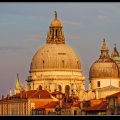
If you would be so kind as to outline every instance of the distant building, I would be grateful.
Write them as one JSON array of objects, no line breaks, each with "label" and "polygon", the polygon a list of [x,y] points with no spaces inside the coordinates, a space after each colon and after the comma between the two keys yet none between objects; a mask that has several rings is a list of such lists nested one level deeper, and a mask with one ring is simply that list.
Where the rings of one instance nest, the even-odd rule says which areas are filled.
[{"label": "distant building", "polygon": [[29,90],[31,91],[26,91],[25,93],[25,91],[18,93],[15,94],[11,96],[8,95],[5,99],[3,95],[2,98],[0,101],[0,115],[32,115],[32,110],[36,108],[38,108],[51,102],[54,101],[54,97],[51,97],[51,94],[46,90]]},{"label": "distant building", "polygon": [[97,99],[93,100],[90,100],[90,106],[84,109],[85,114],[84,112],[84,114],[89,115],[106,115],[107,106],[106,101],[106,99]]},{"label": "distant building", "polygon": [[89,72],[89,77],[92,91],[94,91],[96,96],[96,99],[103,98],[107,97],[106,96],[117,92],[120,91],[120,74],[119,67],[117,63],[114,58],[114,53],[112,53],[112,58],[110,57],[109,52],[108,46],[106,44],[105,38],[103,41],[103,46],[101,48],[101,53],[98,60],[95,61],[92,65]]},{"label": "distant building", "polygon": [[120,92],[118,92],[113,94],[112,94],[106,97],[107,106],[107,110],[106,111],[107,115],[120,115]]}]

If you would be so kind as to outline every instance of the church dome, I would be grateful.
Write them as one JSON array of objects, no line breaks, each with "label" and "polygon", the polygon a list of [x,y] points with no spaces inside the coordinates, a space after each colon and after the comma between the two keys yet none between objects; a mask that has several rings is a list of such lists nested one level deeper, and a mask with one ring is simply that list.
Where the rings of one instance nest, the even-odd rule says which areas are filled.
[{"label": "church dome", "polygon": [[57,18],[57,13],[55,10],[55,15],[54,19],[51,23],[49,29],[50,29],[47,36],[46,43],[45,45],[38,49],[38,50],[33,57],[32,61],[31,62],[30,68],[30,72],[34,71],[38,71],[50,69],[57,70],[73,70],[81,71],[81,64],[79,58],[73,49],[69,46],[65,44],[65,40],[64,35],[62,31],[62,26],[60,22]]},{"label": "church dome", "polygon": [[90,80],[92,78],[118,78],[119,76],[119,70],[118,66],[115,61],[111,59],[108,53],[108,47],[106,45],[105,40],[104,38],[104,42],[103,45],[101,49],[101,53],[100,58],[93,63],[90,69],[89,74],[89,76]]},{"label": "church dome", "polygon": [[38,70],[38,72],[41,68],[42,70],[45,69],[65,69],[63,70],[68,69],[81,69],[81,65],[78,57],[72,48],[65,44],[47,44],[43,46],[36,52],[36,53],[33,58],[31,64],[31,71]]}]

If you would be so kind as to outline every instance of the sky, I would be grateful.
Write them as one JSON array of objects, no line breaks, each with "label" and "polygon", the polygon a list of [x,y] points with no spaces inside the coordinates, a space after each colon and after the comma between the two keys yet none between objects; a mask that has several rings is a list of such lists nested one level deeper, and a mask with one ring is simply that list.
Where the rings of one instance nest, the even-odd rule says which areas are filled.
[{"label": "sky", "polygon": [[14,95],[14,90],[17,76],[17,72],[19,75],[19,79],[22,84],[26,83],[26,79],[29,75],[30,65],[32,58],[39,48],[46,44],[47,32],[49,31],[49,27],[51,22],[54,18],[54,12],[56,9],[58,18],[61,22],[63,28],[65,40],[67,45],[71,46],[79,57],[81,63],[83,76],[85,76],[85,89],[89,88],[88,87],[89,79],[89,72],[90,68],[94,62],[98,59],[100,54],[100,50],[103,44],[103,39],[106,38],[106,43],[109,49],[110,56],[114,48],[115,43],[119,53],[120,51],[120,4],[119,2],[55,2],[0,2],[0,95],[2,99],[2,95],[7,96],[9,93],[9,89],[11,88]]}]

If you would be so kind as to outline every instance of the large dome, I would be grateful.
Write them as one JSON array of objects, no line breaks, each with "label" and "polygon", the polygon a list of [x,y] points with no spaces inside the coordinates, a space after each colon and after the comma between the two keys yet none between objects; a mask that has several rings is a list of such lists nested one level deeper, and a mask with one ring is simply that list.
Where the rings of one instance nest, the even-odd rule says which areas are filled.
[{"label": "large dome", "polygon": [[49,29],[49,30],[47,33],[46,44],[39,48],[35,54],[34,55],[31,62],[30,69],[29,74],[30,72],[30,76],[28,76],[26,81],[28,82],[28,89],[41,89],[39,90],[45,89],[49,91],[50,92],[60,91],[66,94],[66,95],[70,95],[75,94],[73,95],[78,95],[79,88],[83,88],[84,90],[84,84],[85,78],[82,74],[82,70],[80,60],[76,53],[75,52],[71,47],[66,44],[65,45],[65,40],[64,33],[62,30],[62,26],[60,21],[58,20],[56,11],[54,11],[55,13],[54,19],[51,23]]},{"label": "large dome", "polygon": [[72,48],[65,44],[46,44],[40,48],[35,54],[33,57],[31,64],[30,71],[40,71],[46,69],[62,69],[67,70],[67,69],[71,70],[72,69],[81,70],[81,66],[80,61],[77,55]]}]

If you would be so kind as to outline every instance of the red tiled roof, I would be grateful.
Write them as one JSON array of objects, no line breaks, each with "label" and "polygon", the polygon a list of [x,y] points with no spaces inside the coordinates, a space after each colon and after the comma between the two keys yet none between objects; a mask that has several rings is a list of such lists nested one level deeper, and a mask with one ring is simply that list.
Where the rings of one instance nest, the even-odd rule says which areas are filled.
[{"label": "red tiled roof", "polygon": [[[49,103],[39,108],[55,108],[55,107],[60,105],[59,101],[53,101]],[[62,108],[67,108],[71,106],[71,103],[62,103]]]},{"label": "red tiled roof", "polygon": [[[9,99],[17,98],[21,99],[20,98],[22,99],[29,98],[39,98],[43,99],[47,98],[51,98],[51,97],[50,93],[46,90],[29,90],[31,91],[27,91],[15,94],[11,96],[9,96]],[[6,100],[7,100],[7,96],[6,98],[3,99]]]},{"label": "red tiled roof", "polygon": [[120,96],[120,92],[119,92],[112,94],[106,97],[107,98],[115,97],[119,97]]},{"label": "red tiled roof", "polygon": [[83,107],[89,107],[90,105],[90,101],[83,101],[85,102],[81,102],[83,103]]},{"label": "red tiled roof", "polygon": [[53,101],[39,108],[55,108],[58,104],[59,106],[59,102],[57,101]]},{"label": "red tiled roof", "polygon": [[71,103],[62,103],[62,108],[67,108],[71,106],[73,104]]},{"label": "red tiled roof", "polygon": [[79,104],[75,104],[73,105],[71,106],[73,107],[79,107]]},{"label": "red tiled roof", "polygon": [[90,107],[89,107],[83,110],[88,111],[95,111],[102,110],[106,110],[106,101],[102,101],[100,104]]}]

